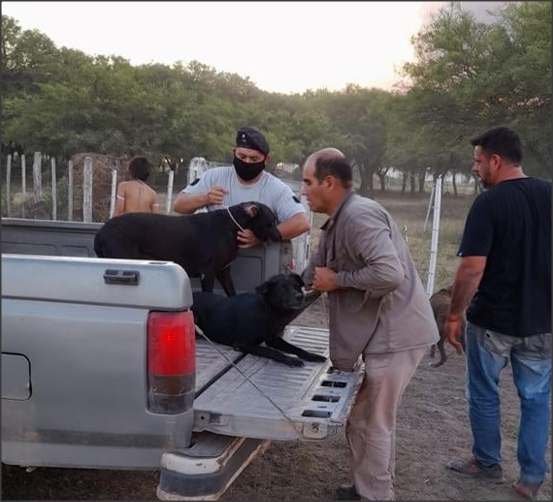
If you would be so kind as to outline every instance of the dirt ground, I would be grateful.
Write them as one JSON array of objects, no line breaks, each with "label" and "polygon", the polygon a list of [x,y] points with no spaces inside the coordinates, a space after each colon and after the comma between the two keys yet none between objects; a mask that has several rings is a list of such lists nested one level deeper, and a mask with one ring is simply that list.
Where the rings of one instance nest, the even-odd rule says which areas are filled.
[{"label": "dirt ground", "polygon": [[[396,499],[401,500],[522,500],[511,490],[511,483],[517,479],[516,445],[519,416],[519,403],[509,367],[504,370],[501,389],[503,445],[501,449],[506,482],[499,484],[469,479],[446,470],[445,465],[449,460],[470,454],[471,439],[464,393],[464,359],[448,348],[449,360],[440,368],[429,368],[430,357],[424,359],[407,389],[399,411],[397,435]],[[255,459],[238,478],[220,500],[224,502],[315,501],[331,501],[336,485],[348,481],[348,453],[344,436],[342,432],[332,438],[318,442],[274,442],[264,455]],[[97,500],[154,500],[158,477],[158,471],[139,472],[40,468],[30,473],[18,467],[2,466],[2,499]],[[381,198],[383,204],[406,230],[408,241],[422,278],[425,283],[429,235],[422,232],[426,201],[422,199]],[[436,285],[435,290],[450,281],[456,265],[455,250],[470,199],[445,199]],[[319,300],[294,323],[325,328],[327,317]],[[549,474],[539,495],[539,500],[551,500],[551,477]],[[321,219],[316,217],[315,226],[320,226]],[[551,459],[551,445],[546,458]]]}]

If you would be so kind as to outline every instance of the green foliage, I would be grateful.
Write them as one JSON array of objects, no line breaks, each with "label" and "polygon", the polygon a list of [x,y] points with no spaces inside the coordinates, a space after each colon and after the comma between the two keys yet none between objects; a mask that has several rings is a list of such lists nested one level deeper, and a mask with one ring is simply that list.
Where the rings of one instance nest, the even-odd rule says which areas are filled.
[{"label": "green foliage", "polygon": [[511,126],[521,134],[526,152],[525,168],[530,173],[545,174],[545,169],[553,161],[551,139],[551,2],[515,2],[507,4],[498,14],[495,22],[491,24],[479,23],[457,3],[453,2],[439,13],[413,40],[417,56],[416,62],[404,65],[404,71],[412,80],[410,121],[413,128],[425,127],[429,133],[425,135],[430,151],[436,143],[460,155],[467,151],[468,139],[487,128],[499,125]]},{"label": "green foliage", "polygon": [[239,126],[252,125],[266,132],[271,146],[271,166],[279,162],[302,163],[308,154],[327,145],[342,149],[354,162],[359,171],[362,192],[372,192],[374,174],[382,179],[391,165],[409,174],[413,180],[426,172],[468,171],[471,155],[468,139],[493,125],[509,125],[519,131],[525,143],[525,170],[531,174],[543,174],[553,159],[551,136],[551,2],[512,2],[505,5],[492,24],[479,23],[457,3],[449,4],[413,38],[416,60],[404,66],[404,73],[411,81],[405,92],[388,92],[349,84],[343,91],[309,90],[302,94],[286,95],[261,91],[250,80],[233,73],[221,72],[198,61],[168,65],[158,63],[134,66],[121,56],[90,56],[68,47],[57,48],[49,38],[36,30],[23,30],[13,18],[2,16],[1,61],[3,104],[3,142],[13,141],[24,145],[27,153],[37,150],[63,157],[85,151],[123,155],[146,154],[154,162],[166,155],[188,162],[194,156],[230,162],[235,131]]}]

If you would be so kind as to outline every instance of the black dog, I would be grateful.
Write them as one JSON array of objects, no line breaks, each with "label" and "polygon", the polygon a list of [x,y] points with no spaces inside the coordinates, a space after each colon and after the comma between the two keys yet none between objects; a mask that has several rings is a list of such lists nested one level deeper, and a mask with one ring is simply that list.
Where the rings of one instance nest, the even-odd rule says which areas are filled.
[{"label": "black dog", "polygon": [[277,221],[275,215],[266,205],[256,202],[247,202],[211,212],[179,216],[145,213],[128,213],[108,220],[95,236],[94,247],[97,256],[109,258],[148,259],[155,260],[172,261],[183,267],[190,277],[201,276],[202,290],[212,292],[216,277],[228,296],[234,295],[235,291],[230,272],[230,263],[236,258],[238,250],[237,233],[240,228],[251,229],[260,241],[281,241],[281,236],[276,226]]},{"label": "black dog", "polygon": [[[302,291],[304,284],[300,276],[296,274],[278,274],[257,287],[255,293],[244,293],[228,298],[211,293],[201,292],[194,292],[192,309],[196,324],[210,340],[233,347],[243,352],[266,357],[291,366],[303,366],[303,360],[315,362],[324,362],[326,358],[317,354],[311,353],[289,343],[282,338],[285,327],[316,299],[316,295],[308,298]],[[294,354],[300,358],[290,357],[281,352]],[[266,346],[259,346],[264,341]]]}]

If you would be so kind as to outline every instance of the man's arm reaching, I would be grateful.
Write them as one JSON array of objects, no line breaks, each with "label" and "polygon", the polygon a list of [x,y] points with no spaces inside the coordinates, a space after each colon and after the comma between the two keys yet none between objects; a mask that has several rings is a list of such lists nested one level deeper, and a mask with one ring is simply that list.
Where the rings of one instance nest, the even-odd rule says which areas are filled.
[{"label": "man's arm reaching", "polygon": [[487,256],[470,256],[462,258],[456,273],[455,281],[453,287],[452,298],[450,310],[445,322],[444,329],[445,335],[449,343],[456,349],[458,353],[462,353],[462,345],[460,341],[462,334],[461,329],[464,313],[477,290],[484,272],[487,260]]}]

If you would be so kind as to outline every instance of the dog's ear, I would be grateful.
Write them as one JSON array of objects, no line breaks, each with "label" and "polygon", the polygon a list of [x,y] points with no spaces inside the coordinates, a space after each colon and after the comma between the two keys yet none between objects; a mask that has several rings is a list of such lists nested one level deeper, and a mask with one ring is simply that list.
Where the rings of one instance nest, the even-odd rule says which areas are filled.
[{"label": "dog's ear", "polygon": [[278,274],[271,277],[260,285],[256,287],[256,292],[264,296],[269,295],[271,291],[274,287],[282,278],[284,274]]},{"label": "dog's ear", "polygon": [[248,203],[244,204],[244,209],[246,213],[250,218],[254,218],[258,214],[259,210],[258,206],[255,203],[251,202],[253,203]]},{"label": "dog's ear", "polygon": [[255,288],[256,293],[257,293],[262,296],[266,296],[268,295],[271,288],[271,284],[268,280]]},{"label": "dog's ear", "polygon": [[293,273],[291,274],[294,279],[298,284],[300,287],[304,287],[305,285],[305,284],[302,278],[299,274]]}]

